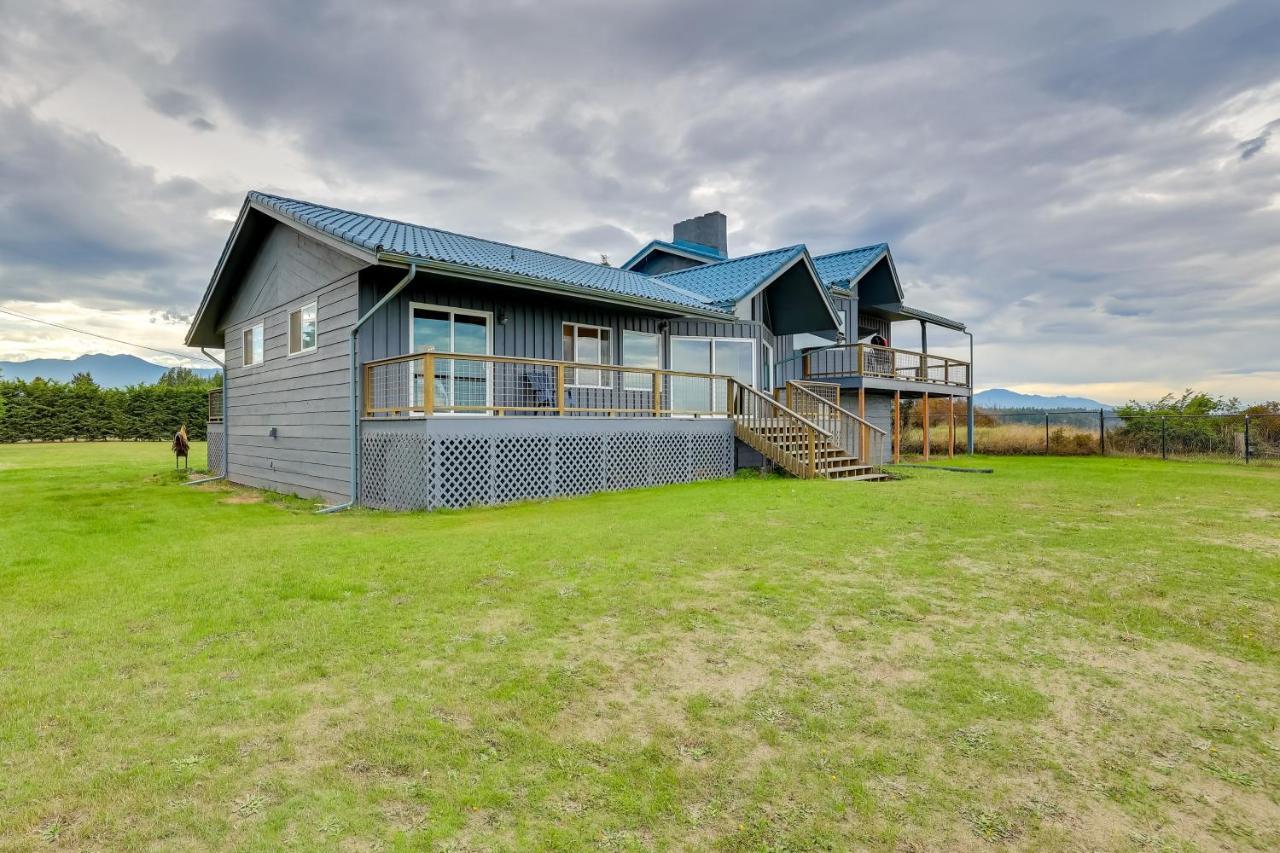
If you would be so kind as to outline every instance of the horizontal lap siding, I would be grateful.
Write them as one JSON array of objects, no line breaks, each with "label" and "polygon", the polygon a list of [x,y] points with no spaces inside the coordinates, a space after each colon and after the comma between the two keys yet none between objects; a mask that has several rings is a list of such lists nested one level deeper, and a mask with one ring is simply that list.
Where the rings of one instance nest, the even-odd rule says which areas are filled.
[{"label": "horizontal lap siding", "polygon": [[[350,400],[348,335],[359,309],[359,273],[351,270],[353,263],[312,240],[279,227],[267,239],[245,277],[233,313],[241,317],[226,329],[228,376],[228,419],[231,481],[242,484],[333,501],[345,500],[349,492],[350,460]],[[288,312],[314,299],[318,306],[316,351],[288,357]],[[242,367],[242,332],[259,321],[264,322],[264,359],[261,365]],[[271,428],[278,430],[276,439],[269,436]]]}]

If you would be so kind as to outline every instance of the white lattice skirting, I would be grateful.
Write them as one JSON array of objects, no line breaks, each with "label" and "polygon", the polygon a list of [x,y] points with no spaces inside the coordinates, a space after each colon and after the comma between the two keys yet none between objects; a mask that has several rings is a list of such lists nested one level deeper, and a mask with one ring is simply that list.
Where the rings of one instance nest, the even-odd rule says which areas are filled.
[{"label": "white lattice skirting", "polygon": [[217,476],[223,474],[224,452],[224,432],[221,424],[209,423],[207,427],[207,469],[210,474]]},{"label": "white lattice skirting", "polygon": [[730,422],[659,419],[564,418],[461,418],[364,423],[361,438],[361,504],[386,509],[451,508],[608,491],[732,476],[734,440]]}]

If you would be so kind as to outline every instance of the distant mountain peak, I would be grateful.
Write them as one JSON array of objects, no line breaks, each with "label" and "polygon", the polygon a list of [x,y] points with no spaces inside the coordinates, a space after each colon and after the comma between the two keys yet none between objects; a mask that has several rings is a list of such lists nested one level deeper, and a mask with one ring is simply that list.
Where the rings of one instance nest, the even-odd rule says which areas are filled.
[{"label": "distant mountain peak", "polygon": [[[40,358],[23,361],[0,361],[0,378],[31,380],[37,378],[66,382],[79,373],[88,373],[99,386],[117,388],[140,384],[154,384],[169,368],[129,354],[92,353],[79,356],[73,359]],[[193,368],[193,372],[202,377],[208,377],[217,373],[216,369]]]},{"label": "distant mountain peak", "polygon": [[995,409],[1045,409],[1049,410],[1076,409],[1096,410],[1101,409],[1111,409],[1115,407],[1090,398],[1062,395],[1052,396],[1029,394],[1002,388],[994,388],[979,392],[973,396],[977,407]]}]

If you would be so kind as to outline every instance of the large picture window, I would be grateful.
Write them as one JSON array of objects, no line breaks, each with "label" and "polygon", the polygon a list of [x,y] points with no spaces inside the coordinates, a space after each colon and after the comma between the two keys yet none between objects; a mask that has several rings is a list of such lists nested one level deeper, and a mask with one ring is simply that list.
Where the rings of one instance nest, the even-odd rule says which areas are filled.
[{"label": "large picture window", "polygon": [[[660,334],[625,329],[622,334],[622,362],[625,366],[647,368],[657,370],[660,366],[660,350],[661,338]],[[627,390],[644,391],[652,391],[652,374],[624,373],[624,386]]]},{"label": "large picture window", "polygon": [[[492,353],[491,315],[487,312],[413,303],[411,307],[411,343],[413,353],[436,352],[446,355],[436,359],[431,383],[433,411],[437,413],[483,413],[492,402],[491,367],[485,360],[455,359],[446,357],[450,353],[487,355]],[[426,382],[421,361],[414,361],[414,406],[424,406],[426,398]]]},{"label": "large picture window", "polygon": [[[563,360],[580,364],[608,365],[613,363],[611,333],[609,328],[566,322],[563,326]],[[575,368],[566,371],[566,385],[579,387],[604,387],[604,371]]]},{"label": "large picture window", "polygon": [[244,330],[242,334],[242,366],[246,367],[261,364],[264,357],[264,326],[261,322]]},{"label": "large picture window", "polygon": [[[672,336],[670,344],[670,362],[672,370],[688,372],[725,374],[731,376],[744,385],[755,387],[754,350],[755,343],[751,339]],[[702,412],[711,409],[722,411],[727,407],[726,388],[723,382],[689,377],[673,377],[672,384],[673,409],[678,412]]]},{"label": "large picture window", "polygon": [[317,344],[317,303],[313,302],[292,311],[289,316],[289,352],[290,356],[315,351]]}]

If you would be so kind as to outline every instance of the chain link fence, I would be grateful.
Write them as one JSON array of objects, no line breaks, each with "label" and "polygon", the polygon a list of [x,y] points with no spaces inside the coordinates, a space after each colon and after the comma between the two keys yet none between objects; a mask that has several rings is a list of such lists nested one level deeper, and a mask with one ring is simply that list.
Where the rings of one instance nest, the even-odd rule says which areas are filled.
[{"label": "chain link fence", "polygon": [[[1280,413],[1191,415],[1148,413],[1120,414],[1113,410],[1011,410],[975,408],[974,450],[981,454],[1010,455],[1052,455],[1067,456],[1104,455],[1232,461],[1248,464],[1280,464]],[[917,454],[923,453],[923,436],[918,405],[904,416],[902,453]],[[930,413],[930,455],[947,454],[947,417],[940,418]],[[966,413],[957,405],[955,429],[956,452],[964,452],[968,441]]]}]

